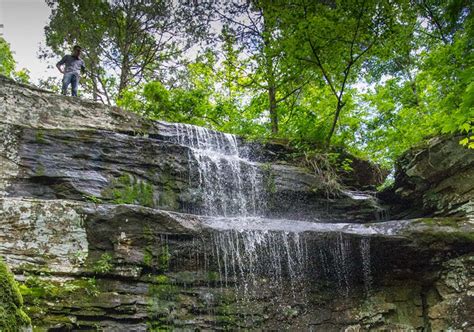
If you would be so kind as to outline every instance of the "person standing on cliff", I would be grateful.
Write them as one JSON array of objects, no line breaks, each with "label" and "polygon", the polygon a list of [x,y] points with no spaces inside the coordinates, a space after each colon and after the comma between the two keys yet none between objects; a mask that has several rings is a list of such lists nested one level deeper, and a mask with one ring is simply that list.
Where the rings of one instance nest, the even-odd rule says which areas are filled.
[{"label": "person standing on cliff", "polygon": [[[77,96],[78,86],[80,74],[85,72],[85,66],[84,62],[80,57],[82,49],[78,44],[73,47],[73,51],[71,55],[66,55],[55,65],[61,73],[64,74],[62,82],[62,94],[67,96],[67,90],[70,84],[71,86],[71,92],[72,96]],[[64,69],[61,68],[64,66]]]}]

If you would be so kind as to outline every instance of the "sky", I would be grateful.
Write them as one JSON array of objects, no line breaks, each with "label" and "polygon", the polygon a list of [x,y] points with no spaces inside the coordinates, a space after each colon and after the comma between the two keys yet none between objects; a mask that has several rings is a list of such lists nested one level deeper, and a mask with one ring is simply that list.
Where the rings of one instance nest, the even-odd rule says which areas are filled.
[{"label": "sky", "polygon": [[4,24],[3,32],[3,38],[10,44],[11,49],[14,53],[14,57],[17,62],[17,69],[26,68],[30,71],[30,75],[32,83],[37,83],[40,78],[46,78],[50,76],[55,76],[59,77],[60,73],[55,69],[51,68],[48,69],[48,65],[54,65],[55,61],[49,60],[39,59],[38,56],[40,44],[45,45],[44,26],[47,24],[51,10],[46,4],[44,0],[0,0],[0,25]]}]

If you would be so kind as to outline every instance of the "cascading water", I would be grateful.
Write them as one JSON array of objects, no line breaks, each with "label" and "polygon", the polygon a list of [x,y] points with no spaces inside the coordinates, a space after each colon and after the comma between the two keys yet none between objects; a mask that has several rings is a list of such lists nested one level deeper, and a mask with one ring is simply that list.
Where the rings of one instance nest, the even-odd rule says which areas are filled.
[{"label": "cascading water", "polygon": [[360,241],[360,249],[362,260],[363,277],[364,285],[366,293],[370,293],[372,285],[372,277],[370,255],[370,238],[362,238]]},{"label": "cascading water", "polygon": [[239,284],[244,297],[250,294],[261,286],[260,280],[265,279],[268,287],[280,291],[284,280],[289,280],[291,285],[290,290],[294,289],[296,285],[300,284],[306,270],[307,250],[305,239],[301,237],[299,233],[293,232],[250,230],[227,230],[213,233],[213,248],[212,255],[217,264],[218,269],[221,276],[221,285],[226,287],[232,284]]},{"label": "cascading water", "polygon": [[[198,188],[201,194],[202,208],[201,214],[207,215],[212,240],[208,261],[213,262],[213,268],[218,271],[220,285],[224,287],[235,286],[237,291],[245,299],[256,289],[261,290],[262,285],[275,293],[289,291],[295,296],[296,289],[300,289],[307,280],[310,284],[319,278],[334,281],[342,295],[348,296],[357,274],[368,292],[372,282],[370,263],[370,240],[361,236],[358,243],[354,243],[345,233],[370,234],[370,229],[343,224],[329,224],[266,219],[262,217],[266,202],[264,186],[264,175],[260,165],[240,156],[238,140],[234,135],[217,132],[193,125],[174,124],[175,135],[173,139],[178,144],[189,148],[188,158],[190,187]],[[308,239],[309,234],[322,234],[316,237],[317,241]],[[353,264],[356,260],[361,261],[362,265]]]},{"label": "cascading water", "polygon": [[[204,214],[215,216],[242,216],[257,215],[262,212],[264,200],[262,196],[263,176],[258,165],[240,157],[237,136],[209,130],[205,128],[191,125],[175,124],[176,143],[190,148],[189,160],[190,170],[197,169],[197,187],[201,190]],[[194,160],[196,167],[190,167]]]}]

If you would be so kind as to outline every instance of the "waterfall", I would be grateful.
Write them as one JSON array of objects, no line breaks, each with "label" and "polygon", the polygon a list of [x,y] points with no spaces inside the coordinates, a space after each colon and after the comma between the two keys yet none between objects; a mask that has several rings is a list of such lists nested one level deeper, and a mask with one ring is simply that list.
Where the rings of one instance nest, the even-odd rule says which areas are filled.
[{"label": "waterfall", "polygon": [[248,299],[257,293],[262,293],[262,286],[276,295],[286,293],[293,296],[302,296],[305,285],[325,281],[330,281],[341,296],[348,296],[354,290],[359,282],[364,285],[364,293],[369,294],[371,289],[372,279],[370,260],[370,238],[364,237],[354,239],[348,235],[341,232],[331,233],[321,233],[316,236],[312,233],[298,231],[249,229],[216,229],[211,235],[212,246],[210,257],[206,260],[215,262],[215,268],[219,275],[219,282],[221,287],[236,287],[237,292],[241,294],[243,299]]},{"label": "waterfall", "polygon": [[371,258],[370,253],[370,239],[371,238],[367,237],[366,238],[362,238],[360,241],[360,249],[362,261],[363,278],[365,290],[367,294],[370,293],[372,285],[371,263],[370,258]]},{"label": "waterfall", "polygon": [[[254,216],[262,213],[264,200],[262,196],[263,176],[259,165],[239,156],[238,138],[234,135],[212,131],[206,128],[183,124],[174,124],[176,135],[176,143],[190,148],[189,162],[190,170],[197,169],[195,184],[190,176],[190,186],[198,187],[202,195],[203,213],[212,216]],[[193,160],[196,167],[191,167]]]},{"label": "waterfall", "polygon": [[221,286],[227,287],[238,282],[240,291],[245,299],[261,288],[262,280],[267,288],[280,293],[284,287],[284,280],[290,280],[288,290],[293,291],[300,285],[306,270],[307,256],[307,249],[305,239],[299,233],[252,230],[226,230],[215,232],[212,237],[213,243],[213,250],[212,255],[217,263]]},{"label": "waterfall", "polygon": [[[368,293],[372,284],[370,254],[370,240],[364,236],[373,230],[360,225],[346,224],[315,223],[280,219],[267,219],[263,218],[266,201],[264,186],[264,175],[260,165],[241,156],[239,152],[239,141],[236,136],[192,125],[172,124],[175,134],[172,138],[179,145],[188,147],[189,185],[199,193],[202,207],[201,214],[207,215],[207,225],[210,230],[210,241],[205,245],[211,247],[205,258],[209,271],[218,272],[220,287],[235,287],[236,293],[243,299],[249,299],[264,289],[274,295],[279,296],[284,293],[300,297],[306,284],[313,284],[325,279],[333,282],[340,294],[346,297],[351,291],[355,282],[360,281]],[[356,243],[347,233],[354,233],[362,235]],[[362,193],[353,199],[368,199]],[[357,259],[361,260],[363,264],[354,264]],[[308,242],[308,233],[312,240]]]}]

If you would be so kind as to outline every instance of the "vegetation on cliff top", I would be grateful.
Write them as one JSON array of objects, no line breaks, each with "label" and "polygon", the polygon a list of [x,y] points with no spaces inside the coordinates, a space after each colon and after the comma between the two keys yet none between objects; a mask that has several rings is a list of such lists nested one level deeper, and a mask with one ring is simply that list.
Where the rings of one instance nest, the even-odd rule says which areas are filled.
[{"label": "vegetation on cliff top", "polygon": [[[155,2],[55,0],[46,0],[53,12],[45,30],[47,47],[42,50],[42,56],[56,59],[69,52],[72,45],[78,43],[84,48],[87,72],[82,81],[83,96],[110,104],[118,104],[129,110],[155,119],[196,124],[257,139],[274,138],[283,139],[304,150],[341,146],[353,153],[388,166],[404,151],[427,136],[443,133],[463,133],[462,144],[473,148],[474,90],[473,73],[474,55],[472,48],[474,25],[471,2],[465,0],[339,1],[236,1],[226,2],[204,1],[177,4],[170,0]],[[6,42],[2,41],[0,49],[0,71],[12,76],[14,62]],[[57,89],[49,80],[44,80],[40,86]]]}]

